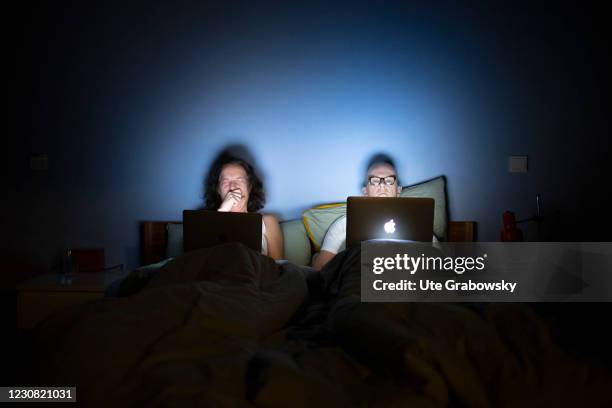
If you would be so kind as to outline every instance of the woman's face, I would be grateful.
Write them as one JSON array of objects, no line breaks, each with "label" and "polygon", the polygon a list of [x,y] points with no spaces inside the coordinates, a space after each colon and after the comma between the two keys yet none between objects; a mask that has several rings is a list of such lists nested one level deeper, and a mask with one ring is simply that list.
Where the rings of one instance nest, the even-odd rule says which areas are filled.
[{"label": "woman's face", "polygon": [[237,164],[228,164],[223,167],[219,177],[218,192],[222,200],[224,199],[230,191],[239,192],[242,197],[240,203],[241,208],[243,204],[245,208],[249,198],[250,188],[247,174],[244,168]]}]

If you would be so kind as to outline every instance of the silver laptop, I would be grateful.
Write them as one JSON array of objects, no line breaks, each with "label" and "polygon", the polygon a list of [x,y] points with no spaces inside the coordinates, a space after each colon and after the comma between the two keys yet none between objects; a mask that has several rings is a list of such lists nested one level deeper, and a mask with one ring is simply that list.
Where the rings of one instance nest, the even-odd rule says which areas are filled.
[{"label": "silver laptop", "polygon": [[222,212],[206,210],[183,210],[183,227],[184,249],[185,252],[191,251],[197,249],[210,247],[224,243],[231,242],[239,242],[256,251],[261,253],[262,233],[262,215],[258,213],[242,213]]},{"label": "silver laptop", "polygon": [[347,247],[358,245],[363,241],[373,239],[388,239],[432,242],[433,232],[434,199],[430,198],[388,197],[349,197],[347,207],[347,219],[346,242]]}]

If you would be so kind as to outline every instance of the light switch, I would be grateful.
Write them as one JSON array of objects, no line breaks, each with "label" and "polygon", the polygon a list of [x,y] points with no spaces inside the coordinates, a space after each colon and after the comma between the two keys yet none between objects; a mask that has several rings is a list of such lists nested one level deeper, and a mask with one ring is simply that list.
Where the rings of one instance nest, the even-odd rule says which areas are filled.
[{"label": "light switch", "polygon": [[510,156],[509,159],[509,172],[514,173],[526,173],[528,169],[528,157],[526,156]]}]

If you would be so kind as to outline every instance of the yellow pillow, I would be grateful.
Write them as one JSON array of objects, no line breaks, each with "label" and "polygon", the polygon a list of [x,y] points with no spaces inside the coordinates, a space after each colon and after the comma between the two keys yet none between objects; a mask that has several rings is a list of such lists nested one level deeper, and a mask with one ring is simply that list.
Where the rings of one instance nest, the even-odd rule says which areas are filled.
[{"label": "yellow pillow", "polygon": [[332,223],[340,217],[346,214],[346,202],[339,203],[327,204],[319,206],[306,210],[302,215],[303,222],[308,236],[314,247],[315,251],[319,251],[326,233]]},{"label": "yellow pillow", "polygon": [[[433,231],[437,238],[445,241],[447,233],[446,181],[444,176],[440,176],[429,180],[404,187],[401,194],[402,197],[429,197],[435,199],[434,220]],[[308,236],[314,247],[315,251],[319,251],[326,233],[331,224],[341,216],[346,214],[346,202],[327,204],[319,206],[306,210],[302,215],[304,225]]]}]

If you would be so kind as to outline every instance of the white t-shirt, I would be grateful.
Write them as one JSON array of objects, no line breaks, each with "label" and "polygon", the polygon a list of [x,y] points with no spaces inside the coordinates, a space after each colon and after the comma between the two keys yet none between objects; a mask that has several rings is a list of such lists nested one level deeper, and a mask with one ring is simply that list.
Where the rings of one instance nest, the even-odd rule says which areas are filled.
[{"label": "white t-shirt", "polygon": [[[346,241],[346,222],[347,218],[345,214],[331,224],[325,236],[321,249],[329,252],[335,254],[345,249]],[[435,235],[434,235],[431,242],[439,243]]]},{"label": "white t-shirt", "polygon": [[329,252],[335,254],[345,249],[346,239],[346,222],[347,218],[345,214],[331,224],[325,236],[322,244],[321,249]]}]

